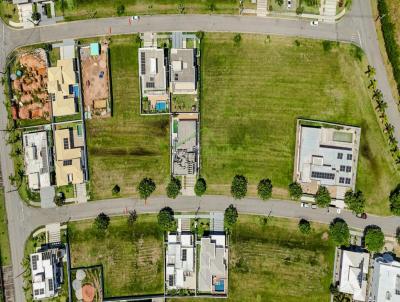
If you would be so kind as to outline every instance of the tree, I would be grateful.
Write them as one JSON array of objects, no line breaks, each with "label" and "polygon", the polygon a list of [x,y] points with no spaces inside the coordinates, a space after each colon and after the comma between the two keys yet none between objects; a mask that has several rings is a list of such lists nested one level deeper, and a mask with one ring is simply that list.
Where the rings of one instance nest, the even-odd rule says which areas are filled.
[{"label": "tree", "polygon": [[56,193],[54,199],[54,203],[58,206],[62,206],[64,204],[65,200],[65,194],[62,192],[58,192],[60,193]]},{"label": "tree", "polygon": [[350,210],[356,214],[360,214],[364,213],[365,207],[365,199],[362,192],[358,190],[359,191],[354,192],[350,190],[345,193],[345,197],[344,201],[347,206]]},{"label": "tree", "polygon": [[204,32],[203,31],[200,31],[196,32],[196,37],[200,40],[202,40],[204,37]]},{"label": "tree", "polygon": [[330,237],[336,245],[341,246],[348,246],[349,244],[350,234],[349,229],[347,223],[343,220],[338,218],[333,220],[329,227],[329,233]]},{"label": "tree", "polygon": [[156,187],[156,185],[154,181],[150,178],[143,178],[140,182],[137,187],[137,190],[139,193],[140,198],[145,200],[146,201],[149,196],[155,191]]},{"label": "tree", "polygon": [[234,39],[233,37],[234,43],[237,47],[240,43],[242,38],[241,39],[241,35],[242,34],[239,33],[235,34]]},{"label": "tree", "polygon": [[318,190],[315,197],[315,200],[318,206],[323,207],[327,207],[331,202],[331,198],[330,194],[328,190],[325,186],[319,186]]},{"label": "tree", "polygon": [[114,196],[119,194],[120,192],[120,187],[116,184],[112,189],[112,195],[114,195]]},{"label": "tree", "polygon": [[325,52],[329,52],[332,48],[333,46],[333,42],[327,40],[323,40],[325,41],[322,41],[322,45]]},{"label": "tree", "polygon": [[371,78],[375,76],[376,72],[375,68],[370,65],[367,66],[367,71],[364,73],[366,74]]},{"label": "tree", "polygon": [[125,7],[121,2],[117,7],[117,14],[118,16],[122,16],[125,12]]},{"label": "tree", "polygon": [[230,230],[231,230],[234,225],[235,225],[237,221],[238,215],[237,209],[235,208],[233,204],[229,205],[225,210],[224,217],[224,221],[225,229],[229,231]]},{"label": "tree", "polygon": [[297,15],[301,15],[304,11],[304,7],[302,6],[298,6],[296,9],[296,13]]},{"label": "tree", "polygon": [[158,224],[161,230],[165,231],[163,232],[170,231],[174,231],[176,228],[176,223],[174,219],[174,214],[173,210],[169,207],[164,207],[164,208],[160,210],[158,216],[157,215],[158,220]]},{"label": "tree", "polygon": [[108,226],[109,226],[110,220],[109,216],[102,212],[95,218],[94,225],[98,230],[103,231],[107,230]]},{"label": "tree", "polygon": [[370,252],[378,252],[383,248],[384,244],[384,235],[380,227],[376,226],[370,226],[366,228],[365,235],[364,239],[365,245]]},{"label": "tree", "polygon": [[303,193],[302,188],[300,184],[296,182],[292,182],[294,183],[289,184],[289,193],[291,198],[295,200],[299,200],[301,197]]},{"label": "tree", "polygon": [[368,89],[376,90],[376,87],[377,83],[376,79],[371,79],[368,86]]},{"label": "tree", "polygon": [[127,218],[128,225],[132,226],[136,221],[138,216],[136,210],[131,210],[133,211],[129,211],[128,216],[128,220]]},{"label": "tree", "polygon": [[301,233],[305,234],[309,234],[311,231],[311,225],[309,221],[305,219],[301,219],[299,222],[298,226]]},{"label": "tree", "polygon": [[236,199],[241,199],[245,197],[247,193],[247,182],[248,184],[246,177],[242,175],[235,175],[232,181],[231,188],[231,192],[232,196]]},{"label": "tree", "polygon": [[31,16],[32,21],[33,21],[37,22],[41,20],[41,14],[38,12],[33,12]]},{"label": "tree", "polygon": [[393,191],[392,191],[389,197],[390,205],[390,209],[393,214],[396,215],[400,216],[400,186],[399,186]]},{"label": "tree", "polygon": [[280,6],[282,6],[284,2],[283,0],[275,0],[275,3],[279,5]]},{"label": "tree", "polygon": [[259,183],[257,187],[258,194],[259,196],[262,200],[266,200],[270,198],[272,194],[272,190],[273,186],[271,180],[269,179],[262,179]]},{"label": "tree", "polygon": [[180,193],[181,187],[181,182],[178,178],[172,177],[168,185],[167,186],[166,191],[168,198],[170,198],[175,199],[178,195]]},{"label": "tree", "polygon": [[200,178],[197,179],[194,189],[196,196],[201,196],[205,193],[207,188],[205,179],[200,177]]}]

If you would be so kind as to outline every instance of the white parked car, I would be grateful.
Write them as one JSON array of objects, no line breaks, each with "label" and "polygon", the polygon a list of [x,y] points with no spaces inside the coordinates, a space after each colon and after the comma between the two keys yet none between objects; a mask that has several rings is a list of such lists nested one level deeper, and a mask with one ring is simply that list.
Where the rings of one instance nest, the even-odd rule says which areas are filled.
[{"label": "white parked car", "polygon": [[316,204],[312,204],[311,208],[313,209],[317,209],[317,205]]},{"label": "white parked car", "polygon": [[131,16],[131,21],[137,21],[141,18],[139,16],[135,15],[136,16]]},{"label": "white parked car", "polygon": [[318,20],[314,20],[310,22],[310,25],[314,27],[318,26],[319,22],[318,24]]},{"label": "white parked car", "polygon": [[305,202],[301,202],[301,207],[308,208],[309,206],[309,204]]},{"label": "white parked car", "polygon": [[337,214],[340,214],[341,213],[341,209],[339,208],[337,208]]},{"label": "white parked car", "polygon": [[287,0],[287,8],[290,9],[292,5],[291,0]]}]

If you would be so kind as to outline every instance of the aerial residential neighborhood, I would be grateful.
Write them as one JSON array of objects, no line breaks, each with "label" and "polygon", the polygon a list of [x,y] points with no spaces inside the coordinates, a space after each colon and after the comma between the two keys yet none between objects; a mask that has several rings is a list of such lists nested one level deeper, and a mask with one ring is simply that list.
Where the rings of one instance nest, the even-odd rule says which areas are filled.
[{"label": "aerial residential neighborhood", "polygon": [[101,2],[74,0],[0,0],[0,125],[0,302],[100,302],[104,301],[181,302],[204,301],[261,302],[377,302],[400,301],[400,24],[398,0],[319,0],[183,1],[172,0]]}]

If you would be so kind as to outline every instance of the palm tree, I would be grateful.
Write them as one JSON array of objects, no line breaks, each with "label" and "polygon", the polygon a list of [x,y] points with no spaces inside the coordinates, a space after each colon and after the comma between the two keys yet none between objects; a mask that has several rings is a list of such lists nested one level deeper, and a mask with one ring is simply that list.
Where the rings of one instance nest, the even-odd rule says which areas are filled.
[{"label": "palm tree", "polygon": [[383,113],[387,108],[388,105],[387,104],[383,99],[379,99],[378,101],[377,99],[377,104],[376,109]]},{"label": "palm tree", "polygon": [[368,89],[376,90],[374,89],[376,89],[376,85],[377,83],[376,79],[371,79],[369,85],[368,84]]},{"label": "palm tree", "polygon": [[393,125],[389,123],[385,123],[385,126],[384,131],[388,134],[393,134],[394,130],[394,126]]},{"label": "palm tree", "polygon": [[382,98],[383,100],[383,95],[380,89],[375,89],[373,93],[372,99],[373,97],[374,101],[376,99]]},{"label": "palm tree", "polygon": [[376,71],[375,68],[370,65],[367,66],[367,71],[365,73],[369,76],[367,77],[371,77],[375,76]]}]

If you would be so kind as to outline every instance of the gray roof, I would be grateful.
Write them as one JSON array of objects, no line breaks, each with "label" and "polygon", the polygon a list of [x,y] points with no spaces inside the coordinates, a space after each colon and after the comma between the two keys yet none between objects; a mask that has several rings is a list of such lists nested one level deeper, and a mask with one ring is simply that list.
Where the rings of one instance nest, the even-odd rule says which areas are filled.
[{"label": "gray roof", "polygon": [[173,175],[184,175],[195,174],[197,167],[197,120],[179,120],[177,137],[173,143]]},{"label": "gray roof", "polygon": [[145,94],[146,92],[159,91],[166,91],[166,75],[164,57],[164,50],[156,48],[139,48],[139,74],[141,78],[142,88],[142,93]]},{"label": "gray roof", "polygon": [[216,246],[214,242],[211,241],[211,238],[201,238],[200,261],[200,265],[198,277],[198,290],[202,292],[212,292],[212,277],[215,276],[224,278],[226,271],[224,255],[225,255],[225,247],[220,246]]},{"label": "gray roof", "polygon": [[171,51],[171,59],[170,57],[171,65],[171,83],[178,82],[195,82],[195,75],[194,58],[195,54],[194,49],[176,49],[172,48]]}]

